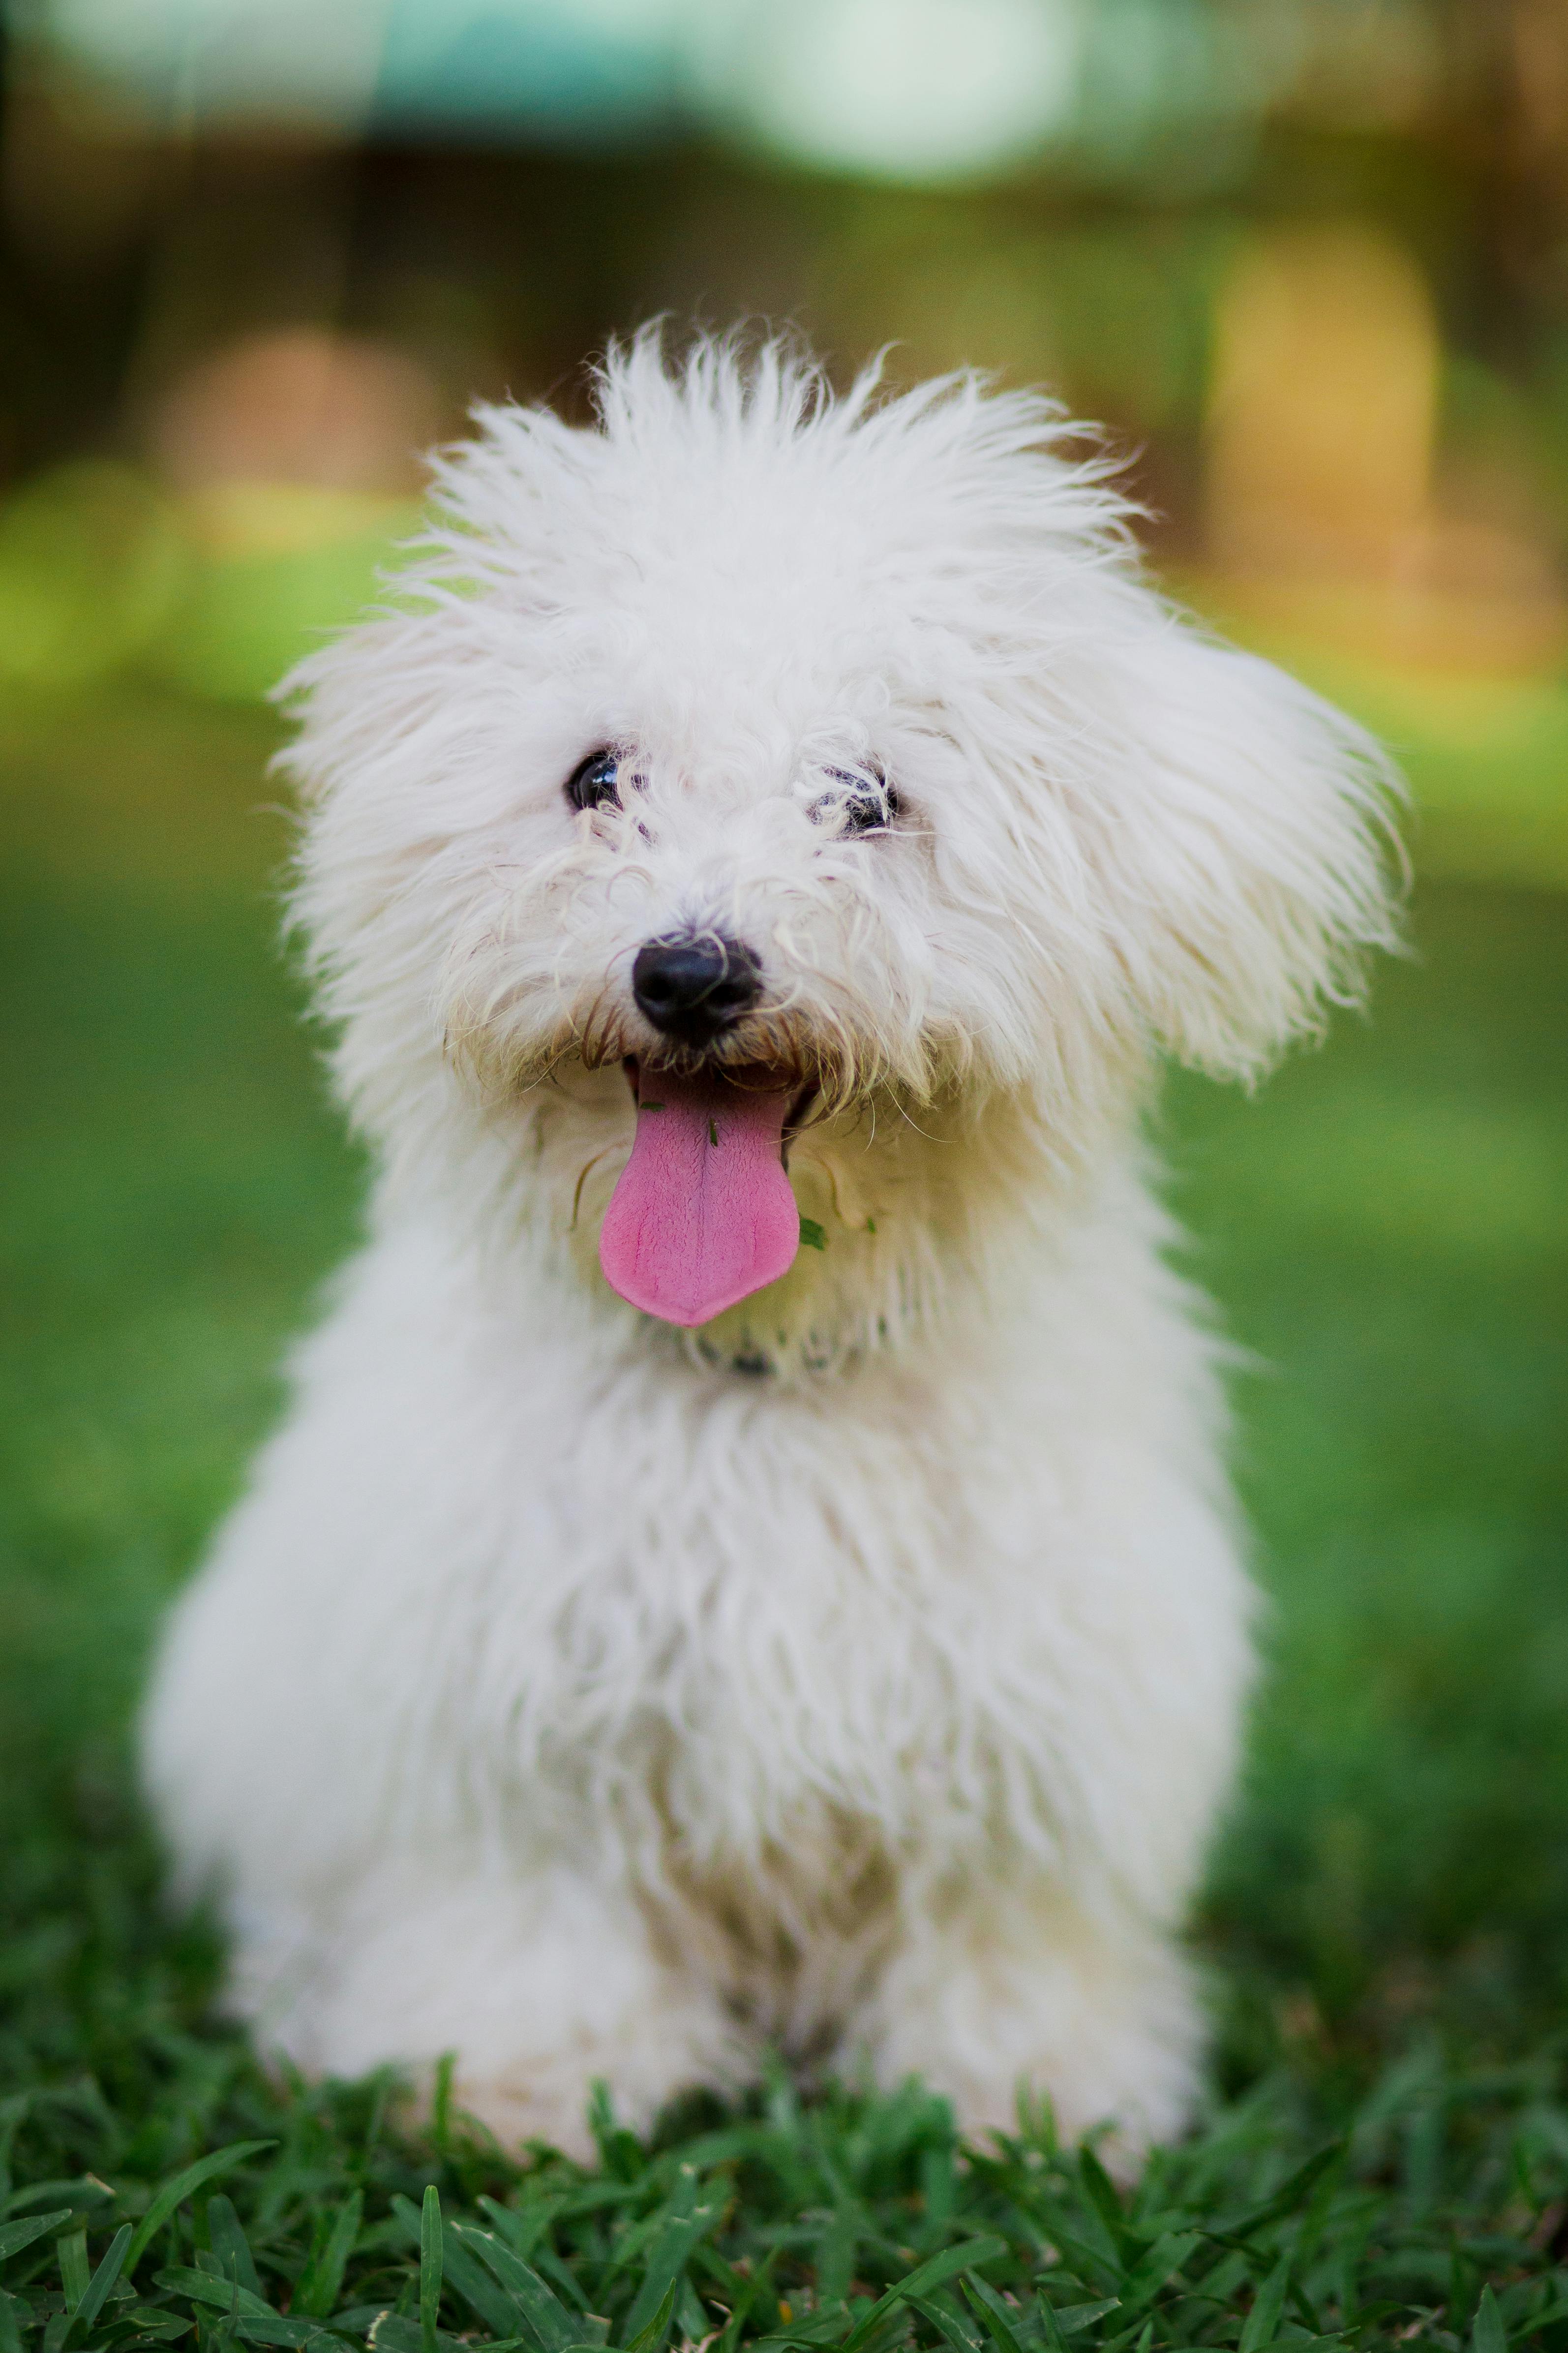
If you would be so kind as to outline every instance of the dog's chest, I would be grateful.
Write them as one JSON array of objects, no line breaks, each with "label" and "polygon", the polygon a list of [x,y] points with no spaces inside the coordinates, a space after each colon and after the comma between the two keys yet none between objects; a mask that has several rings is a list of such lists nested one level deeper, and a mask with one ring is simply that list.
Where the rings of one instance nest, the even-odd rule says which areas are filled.
[{"label": "dog's chest", "polygon": [[618,1861],[689,1957],[702,1952],[717,1976],[774,2031],[793,2040],[840,2006],[848,1983],[890,1931],[900,1856],[929,1841],[951,1810],[954,1714],[927,1647],[884,1609],[859,1613],[841,1592],[832,1624],[812,1620],[797,1587],[792,1609],[746,1586],[728,1595],[721,1574],[705,1612],[647,1616],[649,1674],[629,1679],[616,1695],[570,1656],[560,1661],[552,1780],[582,1805],[581,1837],[619,1845]]},{"label": "dog's chest", "polygon": [[527,1554],[512,1553],[502,1609],[483,1631],[488,1678],[532,1767],[557,1790],[580,1789],[600,1820],[606,1806],[648,1818],[698,1858],[740,1850],[839,1854],[871,1822],[879,1839],[900,1840],[982,1767],[986,1670],[976,1655],[988,1580],[980,1532],[963,1509],[966,1488],[944,1460],[941,1431],[918,1434],[868,1415],[835,1418],[786,1405],[781,1411],[722,1409],[682,1424],[668,1412],[584,1430],[559,1459],[544,1512],[531,1514]]},{"label": "dog's chest", "polygon": [[716,1560],[632,1560],[577,1586],[531,1663],[530,1713],[539,1722],[544,1749],[572,1778],[637,1786],[678,1835],[702,1848],[778,1840],[795,1849],[838,1844],[837,1820],[869,1815],[890,1829],[916,1804],[929,1804],[952,1751],[961,1710],[932,1612],[913,1590],[867,1577],[863,1565],[825,1545],[785,1559]]}]

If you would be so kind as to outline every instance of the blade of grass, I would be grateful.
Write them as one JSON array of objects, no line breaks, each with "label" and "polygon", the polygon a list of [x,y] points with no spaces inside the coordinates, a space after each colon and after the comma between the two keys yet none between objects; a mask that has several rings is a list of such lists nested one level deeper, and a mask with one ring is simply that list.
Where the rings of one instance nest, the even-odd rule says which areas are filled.
[{"label": "blade of grass", "polygon": [[625,2341],[625,2353],[655,2353],[655,2349],[662,2345],[673,2317],[679,2282],[671,2281],[656,2311],[636,2334],[628,2336]]},{"label": "blade of grass", "polygon": [[963,2316],[933,2298],[921,2295],[910,2295],[906,2300],[952,2349],[952,2353],[983,2353],[984,2337]]},{"label": "blade of grass", "polygon": [[443,2225],[439,2194],[434,2183],[426,2187],[422,2206],[419,2277],[419,2314],[423,2353],[437,2353],[437,2327],[443,2273]]},{"label": "blade of grass", "polygon": [[1079,2151],[1079,2171],[1087,2201],[1104,2229],[1111,2245],[1130,2269],[1147,2241],[1129,2226],[1118,2192],[1093,2149],[1086,2144]]},{"label": "blade of grass", "polygon": [[68,2311],[74,2315],[86,2294],[89,2276],[86,2233],[85,2226],[58,2239],[57,2248],[63,2292]]},{"label": "blade of grass", "polygon": [[207,2200],[206,2212],[209,2242],[226,2277],[231,2278],[259,2299],[263,2293],[249,2246],[233,2203],[226,2196],[217,2195]]},{"label": "blade of grass", "polygon": [[970,2274],[961,2280],[962,2290],[987,2330],[1004,2353],[1026,2353],[1014,2327],[1015,2316],[993,2288]]},{"label": "blade of grass", "polygon": [[70,2218],[72,2209],[65,2208],[47,2212],[39,2217],[29,2218],[0,2226],[0,2263],[7,2260]]},{"label": "blade of grass", "polygon": [[1043,2294],[1037,2298],[1043,2314],[1048,2311],[1051,2322],[1061,2337],[1075,2334],[1119,2308],[1121,2300],[1114,2297],[1059,2307],[1051,2307]]},{"label": "blade of grass", "polygon": [[81,2175],[77,2177],[42,2180],[14,2190],[5,2202],[5,2214],[16,2214],[27,2206],[62,2200],[68,2200],[68,2211],[73,2211],[81,2206],[112,2201],[115,2192],[93,2175]]},{"label": "blade of grass", "polygon": [[1508,2335],[1493,2289],[1489,2284],[1481,2290],[1471,2334],[1472,2353],[1507,2353]]},{"label": "blade of grass", "polygon": [[1264,2281],[1241,2331],[1237,2353],[1262,2353],[1262,2348],[1272,2345],[1279,2335],[1279,2322],[1289,2285],[1292,2257],[1289,2252],[1283,2254]]},{"label": "blade of grass", "polygon": [[1226,2243],[1244,2243],[1260,2232],[1302,2207],[1328,2168],[1346,2153],[1346,2143],[1342,2139],[1326,2145],[1297,2168],[1270,2198],[1257,2208],[1215,2225],[1207,2234]]},{"label": "blade of grass", "polygon": [[129,2279],[155,2233],[164,2225],[179,2205],[203,2184],[236,2168],[249,2158],[278,2145],[272,2139],[258,2139],[233,2143],[184,2168],[159,2188],[133,2237],[123,2268]]},{"label": "blade of grass", "polygon": [[3,2211],[11,2192],[11,2152],[16,2132],[26,2117],[35,2097],[34,2092],[26,2091],[0,2101],[0,2211]]},{"label": "blade of grass", "polygon": [[330,2316],[337,2305],[347,2263],[357,2239],[363,2216],[363,2195],[356,2190],[338,2208],[320,2250],[313,2254],[293,2294],[290,2309],[322,2317]]},{"label": "blade of grass", "polygon": [[[425,2338],[420,2322],[389,2310],[382,2313],[369,2329],[369,2342],[380,2353],[423,2353]],[[462,2339],[447,2332],[438,2331],[436,2341],[438,2353],[469,2353]],[[515,2337],[503,2341],[507,2348],[521,2348],[527,2341]],[[334,2340],[319,2332],[317,2340],[323,2349]],[[484,2353],[502,2353],[502,2348],[487,2345]]]},{"label": "blade of grass", "polygon": [[92,2326],[120,2275],[132,2236],[132,2226],[126,2222],[115,2234],[78,2302],[67,2342],[79,2341]]},{"label": "blade of grass", "polygon": [[1006,2242],[994,2236],[971,2241],[930,2259],[885,2292],[858,2324],[845,2342],[841,2353],[857,2353],[887,2314],[916,2295],[923,2295],[956,2276],[1006,2252]]},{"label": "blade of grass", "polygon": [[[443,2253],[444,2277],[496,2337],[506,2337],[517,2332],[521,2317],[516,2302],[492,2278],[482,2263],[464,2246],[453,2223],[444,2224]],[[418,2211],[406,2200],[395,2198],[393,2207],[417,2228],[420,2219]]]},{"label": "blade of grass", "polygon": [[542,2353],[562,2353],[582,2338],[583,2331],[576,2320],[537,2273],[495,2237],[468,2225],[452,2225],[460,2243],[479,2256],[511,2298],[525,2334],[534,2340]]},{"label": "blade of grass", "polygon": [[514,2255],[523,2262],[529,2262],[541,2238],[544,2235],[563,2202],[558,2199],[540,2199],[522,2212],[504,2206],[489,2196],[481,2196],[478,2202],[481,2210],[489,2216],[496,2232]]},{"label": "blade of grass", "polygon": [[1167,2233],[1157,2240],[1135,2268],[1125,2285],[1121,2301],[1130,2315],[1152,2301],[1183,2266],[1202,2242],[1202,2234],[1194,2231],[1181,2233]]},{"label": "blade of grass", "polygon": [[[717,2197],[691,2204],[688,2211],[672,2211],[652,2249],[643,2280],[625,2322],[626,2344],[637,2341],[663,2303],[667,2291],[677,2291],[694,2247],[710,2231],[720,2213],[721,2202]],[[694,2176],[689,2187],[683,2183],[682,2205],[697,2188]]]},{"label": "blade of grass", "polygon": [[771,2292],[773,2273],[778,2260],[779,2250],[771,2250],[754,2274],[749,2279],[731,2274],[738,2283],[729,2318],[719,2338],[716,2353],[735,2353],[745,2321],[759,2296]]},{"label": "blade of grass", "polygon": [[264,2296],[243,2286],[231,2274],[225,2275],[183,2266],[167,2266],[154,2274],[154,2283],[159,2288],[184,2295],[190,2300],[247,2318],[268,2319],[280,2317]]}]

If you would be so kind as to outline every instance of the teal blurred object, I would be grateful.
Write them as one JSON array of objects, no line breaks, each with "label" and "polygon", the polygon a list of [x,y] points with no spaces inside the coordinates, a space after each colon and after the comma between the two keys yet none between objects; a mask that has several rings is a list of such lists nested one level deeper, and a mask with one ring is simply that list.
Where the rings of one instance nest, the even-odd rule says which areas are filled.
[{"label": "teal blurred object", "polygon": [[63,56],[114,80],[167,127],[194,120],[317,119],[352,132],[373,127],[491,134],[500,127],[522,139],[616,140],[673,116],[678,0],[336,0],[330,10],[281,0],[47,0],[41,17],[46,37]]},{"label": "teal blurred object", "polygon": [[393,0],[388,8],[373,104],[374,120],[403,132],[432,129],[447,138],[465,131],[558,140],[618,142],[631,133],[647,139],[676,125],[679,104],[676,0],[615,0],[615,5],[583,5],[580,0]]},{"label": "teal blurred object", "polygon": [[614,152],[704,131],[833,174],[918,186],[994,180],[1047,161],[1092,183],[1156,180],[1168,191],[1214,188],[1247,166],[1258,122],[1299,75],[1312,18],[1288,6],[1242,16],[1203,0],[336,0],[331,11],[283,0],[40,0],[38,26],[59,56],[117,86],[165,131],[214,122],[320,122],[345,135],[530,143]]}]

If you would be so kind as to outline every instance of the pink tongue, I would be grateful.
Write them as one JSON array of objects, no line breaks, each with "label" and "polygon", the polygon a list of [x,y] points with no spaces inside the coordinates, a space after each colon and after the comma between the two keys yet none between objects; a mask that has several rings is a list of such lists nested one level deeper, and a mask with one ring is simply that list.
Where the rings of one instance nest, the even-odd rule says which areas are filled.
[{"label": "pink tongue", "polygon": [[716,1078],[688,1079],[644,1071],[632,1155],[616,1186],[602,1227],[599,1259],[606,1280],[620,1295],[646,1312],[677,1325],[698,1326],[785,1272],[798,1253],[800,1214],[782,1159],[782,1131],[791,1095],[756,1091]]}]

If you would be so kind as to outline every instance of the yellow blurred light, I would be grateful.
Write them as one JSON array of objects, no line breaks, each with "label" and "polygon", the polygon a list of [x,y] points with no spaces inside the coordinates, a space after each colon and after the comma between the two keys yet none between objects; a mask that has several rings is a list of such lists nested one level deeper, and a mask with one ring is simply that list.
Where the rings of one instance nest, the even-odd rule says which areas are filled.
[{"label": "yellow blurred light", "polygon": [[1221,560],[1243,568],[1317,562],[1327,568],[1362,571],[1386,564],[1396,539],[1424,522],[1428,511],[1437,400],[1439,343],[1430,297],[1412,261],[1391,239],[1373,228],[1351,225],[1287,229],[1249,242],[1232,269],[1218,300],[1210,412],[1207,500],[1211,546]]},{"label": "yellow blurred light", "polygon": [[391,540],[413,528],[420,512],[416,502],[374,493],[302,483],[237,480],[205,485],[182,501],[180,512],[193,540],[205,555],[222,561],[240,557],[302,554],[350,542]]},{"label": "yellow blurred light", "polygon": [[1217,301],[1207,452],[1206,513],[1209,553],[1223,576],[1221,594],[1252,630],[1280,630],[1434,669],[1524,676],[1554,669],[1568,645],[1568,613],[1546,552],[1529,533],[1498,521],[1464,518],[1444,510],[1436,468],[1441,349],[1432,301],[1415,263],[1388,235],[1366,225],[1282,228],[1247,242]]},{"label": "yellow blurred light", "polygon": [[188,550],[168,501],[131,468],[108,461],[82,460],[59,467],[26,484],[0,511],[0,671],[37,685],[63,688],[85,684],[122,666],[152,642],[178,598],[188,572]]}]

